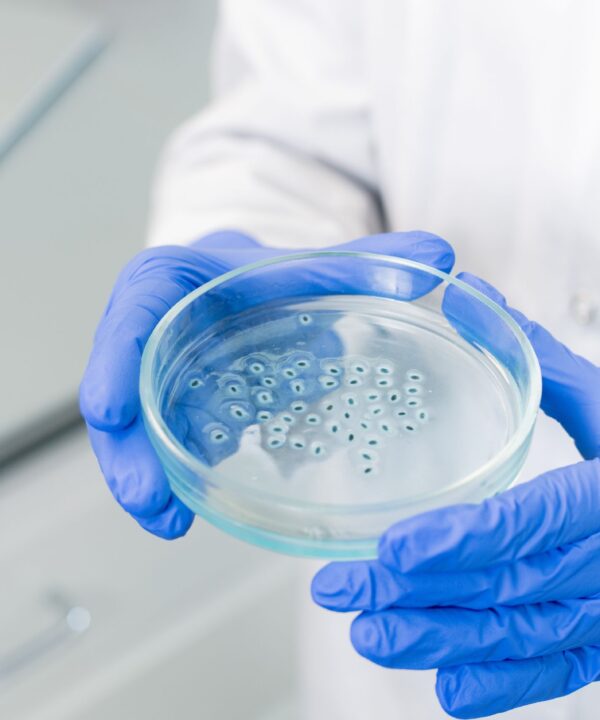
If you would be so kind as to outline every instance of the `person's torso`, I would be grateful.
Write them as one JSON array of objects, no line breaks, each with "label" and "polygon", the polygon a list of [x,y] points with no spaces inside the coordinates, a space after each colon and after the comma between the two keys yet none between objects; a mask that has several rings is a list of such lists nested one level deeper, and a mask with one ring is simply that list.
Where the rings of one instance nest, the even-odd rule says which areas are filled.
[{"label": "person's torso", "polygon": [[438,233],[456,246],[458,269],[468,269],[497,284],[513,304],[546,325],[579,352],[600,361],[600,83],[597,78],[600,67],[600,4],[594,0],[568,1],[533,0],[498,3],[492,0],[375,0],[368,4],[366,56],[373,112],[372,127],[380,183],[389,225],[395,229],[419,228]]},{"label": "person's torso", "polygon": [[[575,350],[600,363],[600,81],[600,4],[594,0],[453,0],[365,0],[363,7],[372,114],[371,129],[376,168],[388,224],[392,230],[424,229],[447,238],[457,250],[457,269],[473,271],[499,286],[512,304],[546,326]],[[329,637],[317,643],[321,661],[314,667],[317,651],[306,652],[313,665],[307,681],[309,708],[304,717],[351,719],[365,717],[437,720],[446,717],[433,698],[433,674],[383,671],[357,658],[346,641],[343,617],[334,623],[313,609],[306,609],[307,639]],[[522,708],[502,716],[516,720],[592,720],[596,718],[600,686],[593,684],[583,691],[550,703]],[[554,423],[541,417],[524,479],[541,471],[577,459],[570,439]],[[329,687],[332,675],[340,678],[335,690]]]}]

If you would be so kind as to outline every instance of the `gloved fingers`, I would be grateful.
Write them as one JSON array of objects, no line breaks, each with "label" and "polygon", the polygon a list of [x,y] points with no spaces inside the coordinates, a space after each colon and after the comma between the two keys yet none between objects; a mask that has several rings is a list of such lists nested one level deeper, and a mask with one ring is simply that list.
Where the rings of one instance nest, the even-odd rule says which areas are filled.
[{"label": "gloved fingers", "polygon": [[139,417],[127,430],[111,433],[97,430],[89,425],[88,430],[91,443],[108,486],[118,503],[144,527],[157,536],[171,539],[184,534],[192,523],[193,513],[182,505],[180,501],[174,498],[163,470],[146,434],[142,422]]},{"label": "gloved fingers", "polygon": [[141,419],[137,418],[135,422],[127,429],[115,432],[100,431],[88,425],[89,438],[103,474],[113,495],[126,511],[137,516],[152,516],[164,511],[171,498],[171,491],[165,474],[147,436]]},{"label": "gloved fingers", "polygon": [[[374,611],[385,609],[395,605],[397,600],[405,595],[404,575],[392,571],[375,560],[372,561],[355,561],[333,562],[320,569],[314,577],[310,587],[313,601],[323,607],[337,612]],[[415,577],[418,584],[421,575],[417,575],[408,579],[407,587]]]},{"label": "gloved fingers", "polygon": [[[133,378],[138,376],[142,351],[148,336],[160,318],[183,293],[169,294],[173,287],[181,288],[181,283],[166,282],[165,273],[170,274],[174,265],[176,278],[187,277],[182,263],[193,262],[209,267],[208,276],[216,275],[234,265],[281,254],[278,250],[258,247],[252,239],[236,242],[233,249],[222,250],[219,245],[221,233],[198,242],[203,256],[186,255],[178,262],[173,262],[170,249],[161,249],[170,259],[166,268],[161,265],[157,268],[154,255],[145,262],[141,279],[139,269],[125,272],[115,291],[113,300],[97,334],[97,340],[81,390],[81,407],[86,420],[99,429],[118,429],[126,426],[139,410],[139,398]],[[202,307],[202,317],[196,317],[194,306],[190,306],[187,319],[182,318],[181,322],[194,322],[200,329],[227,313],[244,310],[280,292],[283,282],[286,295],[292,297],[309,295],[327,288],[333,292],[356,289],[352,284],[353,278],[338,267],[339,259],[324,259],[315,270],[312,264],[285,268],[273,267],[273,283],[266,282],[262,275],[253,282],[251,272],[243,285],[226,284],[208,292]],[[453,262],[453,251],[445,241],[425,233],[396,233],[365,238],[339,247],[355,250],[367,250],[405,256],[450,270]],[[341,352],[339,336],[328,327],[317,327],[317,323],[299,326],[296,314],[288,312],[284,319],[290,323],[289,334],[296,342],[301,338],[318,358],[334,357]],[[186,293],[201,281],[202,277],[193,276],[184,284]],[[327,392],[317,384],[314,377],[314,397]],[[364,267],[364,263],[357,262],[356,268]],[[122,311],[123,303],[127,312]]]},{"label": "gloved fingers", "polygon": [[600,646],[588,646],[525,660],[471,664],[440,669],[437,674],[436,693],[442,708],[452,717],[466,719],[485,717],[523,706],[564,696],[600,679]]},{"label": "gloved fingers", "polygon": [[[430,266],[447,273],[451,272],[455,258],[454,251],[449,243],[436,235],[421,231],[383,233],[359,238],[345,243],[329,246],[322,249],[337,252],[359,252],[379,254],[406,259]],[[302,253],[310,250],[268,247],[246,245],[238,247],[221,241],[219,232],[193,245],[197,249],[217,257],[233,268],[271,258]],[[318,282],[322,283],[329,277],[343,279],[335,269],[336,260],[330,263],[333,272],[324,271],[316,276]],[[357,286],[349,283],[345,289],[350,289]],[[292,281],[294,273],[289,273]]]},{"label": "gloved fingers", "polygon": [[[138,412],[137,380],[143,347],[160,318],[181,298],[204,283],[236,266],[291,252],[273,248],[261,248],[253,239],[238,233],[218,233],[197,243],[203,254],[189,248],[171,247],[155,248],[139,254],[121,273],[96,334],[96,340],[80,390],[80,401],[82,413],[87,422],[98,429],[107,430],[126,427]],[[225,286],[218,291],[222,301],[227,300],[229,311],[242,310],[269,299],[284,284],[289,297],[300,297],[320,292],[344,292],[359,291],[368,286],[363,264],[356,262],[354,275],[339,271],[339,261],[324,258],[318,270],[300,263],[286,269],[274,266],[272,270],[272,283],[266,281],[263,273],[260,282],[252,282],[251,275],[246,282],[247,291],[242,298],[237,291],[228,293]],[[453,251],[446,242],[429,233],[393,233],[365,238],[334,248],[375,252],[405,257],[449,271],[454,261]],[[438,281],[415,270],[407,269],[394,274],[396,280],[388,289],[390,296],[411,299],[432,289]],[[227,250],[218,246],[227,240]]]},{"label": "gloved fingers", "polygon": [[376,560],[368,561],[334,562],[322,568],[313,579],[311,591],[314,602],[327,609],[338,612],[375,612],[391,608],[420,608],[454,606],[473,608],[486,608],[495,605],[494,598],[496,587],[492,585],[486,571],[455,573],[408,573],[396,572]]},{"label": "gloved fingers", "polygon": [[575,542],[600,531],[600,460],[592,460],[545,473],[533,480],[516,486],[479,504],[466,504],[444,507],[400,521],[384,533],[379,543],[379,559],[392,570],[402,572],[455,572],[486,568],[494,564],[510,562]]},{"label": "gloved fingers", "polygon": [[[228,270],[228,266],[215,255],[203,255],[187,247],[171,246],[163,246],[144,250],[134,257],[123,269],[118,277],[108,302],[102,320],[112,316],[118,318],[125,314],[130,307],[139,305],[160,316],[186,294],[216,276]],[[96,331],[95,340],[101,338],[104,332],[111,329],[101,321]]]},{"label": "gloved fingers", "polygon": [[[317,264],[313,259],[297,259],[285,265],[275,264],[263,267],[255,277],[251,270],[230,286],[226,282],[215,291],[221,301],[226,300],[228,312],[238,312],[259,304],[284,297],[299,299],[316,295],[351,294],[376,294],[394,299],[413,300],[431,291],[442,281],[436,276],[415,268],[398,266],[388,271],[356,258],[323,255]],[[449,272],[453,266],[454,254],[449,244],[436,236],[420,232],[408,233],[391,233],[367,237],[325,249],[337,252],[368,252],[405,258]],[[238,264],[298,253],[294,251],[271,248],[245,250],[242,255],[236,251],[218,251],[219,258],[235,258]]]},{"label": "gloved fingers", "polygon": [[195,516],[193,512],[180,501],[176,496],[172,495],[167,505],[162,511],[155,515],[144,517],[133,515],[134,519],[138,522],[140,526],[149,532],[163,539],[170,540],[181,537],[186,534],[193,522]]},{"label": "gloved fingers", "polygon": [[[116,431],[127,427],[139,412],[139,374],[142,350],[148,336],[158,320],[158,315],[143,308],[134,306],[119,317],[112,316],[102,321],[101,339],[97,340],[92,350],[80,388],[79,397],[81,414],[88,424],[100,430]],[[123,306],[116,304],[117,312]]]},{"label": "gloved fingers", "polygon": [[[447,320],[467,343],[479,349],[484,348],[495,358],[517,379],[523,376],[523,368],[527,361],[519,338],[511,322],[492,305],[488,305],[488,299],[478,286],[473,287],[479,294],[472,293],[472,288],[458,282],[447,285],[444,290],[442,310]],[[457,281],[466,279],[465,273],[457,274]]]},{"label": "gloved fingers", "polygon": [[548,331],[538,324],[529,320],[520,312],[508,306],[505,298],[493,287],[481,279],[468,273],[461,273],[458,277],[487,296],[510,313],[519,324],[529,339],[538,357],[542,371],[543,389],[541,406],[545,413],[557,420],[572,437],[583,456],[588,459],[600,456],[600,368],[586,359],[577,355],[553,337]]},{"label": "gloved fingers", "polygon": [[97,330],[93,347],[80,389],[80,405],[85,421],[100,430],[123,429],[132,422],[139,410],[138,380],[142,351],[150,334],[163,315],[182,297],[206,281],[213,274],[218,274],[224,269],[216,264],[200,263],[198,254],[187,248],[160,247],[140,253],[121,273]]},{"label": "gloved fingers", "polygon": [[459,608],[393,609],[359,615],[354,621],[351,632],[352,643],[359,654],[380,665],[391,668],[420,669],[440,668],[461,664],[505,660],[518,660],[545,655],[587,645],[600,644],[600,599],[585,599],[576,601],[544,603],[514,607],[499,606],[491,609],[477,610]]},{"label": "gloved fingers", "polygon": [[[370,293],[372,288],[376,288],[378,293],[394,299],[413,300],[425,295],[439,285],[441,280],[430,274],[414,268],[406,267],[398,267],[388,273],[377,268],[372,268],[366,263],[357,262],[343,272],[338,269],[339,259],[333,257],[329,260],[325,258],[318,273],[309,275],[308,282],[321,289],[329,289],[333,292],[344,292],[361,294]],[[455,258],[453,248],[440,237],[421,231],[413,231],[402,233],[387,233],[361,238],[329,248],[341,252],[345,251],[381,254],[411,260],[437,269],[447,273],[451,271]]]},{"label": "gloved fingers", "polygon": [[407,232],[397,232],[383,233],[356,239],[340,245],[332,246],[327,249],[342,251],[365,252],[387,255],[415,261],[430,266],[447,273],[452,270],[455,259],[454,250],[450,244],[438,236],[424,231],[409,231]]},{"label": "gloved fingers", "polygon": [[327,565],[318,572],[311,584],[314,602],[328,609],[340,612],[359,611],[376,611],[392,607],[418,608],[454,606],[475,609],[491,608],[497,605],[520,605],[585,597],[600,594],[600,534],[595,534],[576,543],[522,559],[510,564],[501,564],[485,569],[468,572],[424,573],[401,573],[393,571],[377,561],[338,562]]}]

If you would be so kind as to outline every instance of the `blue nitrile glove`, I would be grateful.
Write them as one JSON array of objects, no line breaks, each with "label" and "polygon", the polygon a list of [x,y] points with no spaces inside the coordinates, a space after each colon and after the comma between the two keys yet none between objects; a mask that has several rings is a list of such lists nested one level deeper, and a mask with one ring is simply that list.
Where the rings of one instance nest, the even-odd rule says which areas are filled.
[{"label": "blue nitrile glove", "polygon": [[[265,248],[252,238],[234,231],[223,231],[206,237],[189,247],[165,246],[143,251],[132,260],[120,274],[96,333],[94,345],[80,390],[81,412],[87,424],[92,445],[111,491],[120,504],[146,529],[159,536],[170,539],[183,535],[192,524],[193,514],[171,492],[166,478],[145,432],[141,416],[138,389],[141,355],[152,330],[167,311],[187,294],[218,275],[241,265],[279,255],[290,254],[290,250]],[[335,246],[335,250],[367,251],[413,259],[448,272],[452,267],[455,255],[449,245],[436,236],[421,232],[380,234]],[[328,283],[336,287],[347,287],[350,280],[337,274],[333,257],[324,262],[323,275],[300,278],[308,286],[318,290]]]},{"label": "blue nitrile glove", "polygon": [[[464,504],[438,509],[397,523],[381,537],[377,561],[333,563],[322,569],[314,579],[312,591],[316,602],[334,611],[363,611],[354,621],[350,639],[359,653],[376,663],[391,668],[438,668],[436,690],[441,706],[457,718],[477,718],[565,695],[600,678],[600,420],[600,368],[574,354],[542,328],[514,310],[507,308],[525,331],[538,355],[543,375],[542,408],[568,431],[586,461],[550,472],[477,505]],[[462,278],[506,308],[506,301],[496,290],[475,277],[463,274]]]}]

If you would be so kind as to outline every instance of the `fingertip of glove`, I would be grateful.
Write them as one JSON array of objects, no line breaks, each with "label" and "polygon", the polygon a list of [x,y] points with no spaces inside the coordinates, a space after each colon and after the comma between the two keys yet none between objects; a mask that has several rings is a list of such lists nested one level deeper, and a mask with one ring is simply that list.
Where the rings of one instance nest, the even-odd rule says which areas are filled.
[{"label": "fingertip of glove", "polygon": [[162,539],[169,541],[173,541],[184,537],[190,529],[194,520],[194,514],[186,508],[183,508],[178,511],[168,523],[156,533]]},{"label": "fingertip of glove", "polygon": [[536,327],[540,327],[536,323],[532,323],[523,313],[509,306],[505,296],[501,293],[492,285],[478,276],[465,272],[457,273],[457,279],[461,280],[486,296],[510,314],[514,319],[529,336]]},{"label": "fingertip of glove", "polygon": [[462,720],[469,720],[473,718],[481,717],[480,710],[472,707],[472,703],[467,701],[464,695],[461,679],[462,671],[462,667],[453,667],[437,671],[435,690],[438,701],[445,712],[452,717]]},{"label": "fingertip of glove", "polygon": [[127,512],[139,518],[150,518],[165,510],[169,503],[171,495],[168,486],[162,482],[155,482],[146,475],[140,477],[136,471],[132,469],[128,473],[120,475],[117,487],[113,487],[114,497]]},{"label": "fingertip of glove", "polygon": [[410,231],[409,236],[417,240],[417,245],[419,249],[423,249],[427,248],[440,257],[445,258],[453,265],[455,260],[455,252],[451,244],[443,238],[435,234],[420,230]]},{"label": "fingertip of glove", "polygon": [[348,575],[343,563],[330,563],[318,571],[313,578],[311,585],[311,595],[314,602],[319,605],[327,609],[336,610],[342,608],[346,604]]},{"label": "fingertip of glove", "polygon": [[186,535],[193,523],[195,515],[190,509],[185,506],[176,498],[173,495],[167,508],[160,514],[153,517],[141,517],[131,513],[140,526],[153,535],[161,539],[169,541],[178,539]]},{"label": "fingertip of glove", "polygon": [[392,233],[391,237],[396,237],[406,243],[407,239],[414,244],[413,250],[409,257],[425,264],[431,265],[444,272],[450,272],[454,266],[455,260],[455,253],[451,244],[439,236],[425,231],[417,230],[406,233]]},{"label": "fingertip of glove", "polygon": [[470,285],[471,286],[481,290],[482,292],[489,293],[502,297],[498,290],[492,285],[479,276],[467,271],[461,271],[456,274],[457,279]]},{"label": "fingertip of glove", "polygon": [[454,250],[450,244],[438,236],[424,231],[411,231],[407,232],[395,232],[383,233],[358,239],[345,244],[344,247],[350,250],[383,254],[412,260],[435,267],[441,271],[448,272],[452,269],[455,259]]},{"label": "fingertip of glove", "polygon": [[351,625],[350,632],[350,636],[351,642],[356,651],[362,656],[370,660],[377,661],[381,637],[376,623],[371,615],[363,613],[354,619]]},{"label": "fingertip of glove", "polygon": [[158,460],[150,448],[142,429],[139,425],[130,430],[120,434],[108,434],[103,443],[93,442],[97,455],[104,460],[101,464],[108,485],[117,502],[129,513],[139,518],[152,518],[167,511],[173,498],[167,479]]},{"label": "fingertip of glove", "polygon": [[130,398],[120,402],[116,402],[106,397],[106,386],[102,383],[92,381],[86,373],[79,389],[79,407],[81,415],[86,422],[97,430],[108,432],[125,429],[135,420],[139,410],[139,403],[137,399]]},{"label": "fingertip of glove", "polygon": [[501,293],[492,285],[478,276],[468,272],[462,271],[456,275],[457,278],[471,287],[477,290],[504,308],[506,305],[506,297]]}]

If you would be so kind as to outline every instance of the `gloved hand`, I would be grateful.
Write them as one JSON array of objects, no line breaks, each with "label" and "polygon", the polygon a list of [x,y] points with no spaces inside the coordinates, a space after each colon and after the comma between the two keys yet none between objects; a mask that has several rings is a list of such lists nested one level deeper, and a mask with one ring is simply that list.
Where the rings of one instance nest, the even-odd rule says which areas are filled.
[{"label": "gloved hand", "polygon": [[[193,521],[193,514],[171,492],[166,478],[145,432],[141,416],[138,388],[141,355],[152,330],[167,311],[187,294],[218,275],[244,264],[291,252],[287,250],[265,248],[253,239],[240,233],[225,231],[208,236],[189,247],[161,247],[143,251],[128,264],[118,278],[96,333],[93,348],[80,390],[80,405],[100,467],[115,498],[144,528],[161,537],[171,539],[185,534]],[[410,232],[372,236],[334,247],[338,250],[369,251],[408,258],[449,271],[454,261],[453,251],[446,242],[428,233]],[[324,274],[336,272],[331,260],[325,264]],[[322,282],[325,278],[306,277],[306,282]]]},{"label": "gloved hand", "polygon": [[[312,583],[313,600],[334,611],[363,611],[352,624],[351,641],[358,652],[375,663],[392,668],[438,668],[436,692],[443,709],[457,718],[477,718],[564,695],[600,678],[600,420],[600,368],[574,354],[542,328],[514,310],[507,308],[524,330],[538,355],[543,375],[542,409],[562,424],[587,461],[550,472],[477,505],[464,504],[438,509],[397,523],[381,537],[377,561],[333,563],[320,570]],[[505,299],[491,286],[465,273],[462,278],[506,308]]]}]

